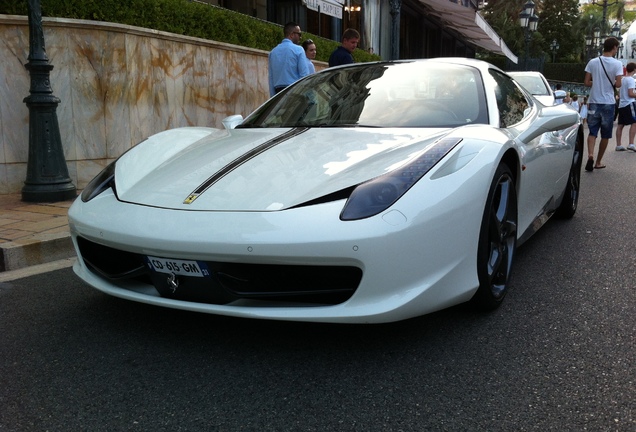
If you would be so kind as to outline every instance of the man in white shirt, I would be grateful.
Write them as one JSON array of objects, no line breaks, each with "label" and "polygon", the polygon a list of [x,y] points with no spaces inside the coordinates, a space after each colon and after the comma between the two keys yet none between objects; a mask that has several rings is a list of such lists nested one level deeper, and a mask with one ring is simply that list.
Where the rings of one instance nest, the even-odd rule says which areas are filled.
[{"label": "man in white shirt", "polygon": [[565,99],[567,94],[566,91],[562,90],[562,84],[558,83],[555,88],[554,94],[555,100],[555,105],[556,105],[564,103],[564,99]]},{"label": "man in white shirt", "polygon": [[[587,142],[588,152],[588,160],[585,167],[586,172],[606,167],[602,163],[602,159],[612,133],[616,100],[614,87],[619,88],[622,82],[623,70],[622,63],[614,57],[618,49],[619,41],[613,37],[605,39],[602,56],[591,59],[586,66],[584,84],[591,88],[590,93],[587,120],[589,131]],[[594,151],[599,128],[601,137],[596,164],[594,164]]]}]

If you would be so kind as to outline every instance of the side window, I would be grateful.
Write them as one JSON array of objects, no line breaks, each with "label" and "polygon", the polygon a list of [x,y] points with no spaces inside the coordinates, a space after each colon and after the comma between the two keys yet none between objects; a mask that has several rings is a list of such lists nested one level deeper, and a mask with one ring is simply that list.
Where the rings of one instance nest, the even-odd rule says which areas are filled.
[{"label": "side window", "polygon": [[496,84],[495,90],[500,120],[500,127],[505,128],[520,122],[524,117],[529,107],[529,103],[524,94],[510,78],[496,70],[490,69],[489,71]]}]

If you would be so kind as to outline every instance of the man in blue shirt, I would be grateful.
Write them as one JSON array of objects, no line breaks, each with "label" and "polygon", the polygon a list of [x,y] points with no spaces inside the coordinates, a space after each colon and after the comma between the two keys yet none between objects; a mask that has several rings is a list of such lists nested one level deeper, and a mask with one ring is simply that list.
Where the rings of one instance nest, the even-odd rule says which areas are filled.
[{"label": "man in blue shirt", "polygon": [[329,66],[331,67],[341,65],[354,63],[354,59],[352,53],[357,47],[360,37],[359,33],[357,30],[349,28],[343,34],[341,45],[335,50],[332,53],[329,59]]},{"label": "man in blue shirt", "polygon": [[299,44],[302,34],[299,25],[293,22],[289,22],[284,27],[284,40],[272,50],[269,55],[269,87],[270,97],[277,93],[294,82],[310,73],[308,67],[304,49]]}]

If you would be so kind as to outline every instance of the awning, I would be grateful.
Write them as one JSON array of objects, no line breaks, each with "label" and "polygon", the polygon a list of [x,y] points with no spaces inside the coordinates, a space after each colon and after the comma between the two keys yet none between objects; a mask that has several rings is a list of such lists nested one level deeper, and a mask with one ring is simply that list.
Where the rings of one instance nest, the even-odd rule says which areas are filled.
[{"label": "awning", "polygon": [[505,43],[479,13],[473,9],[447,0],[419,0],[421,4],[425,6],[429,13],[445,24],[448,28],[456,31],[466,38],[466,42],[482,48],[488,51],[504,55],[516,64],[519,59],[509,49]]},{"label": "awning", "polygon": [[303,0],[303,3],[306,4],[307,8],[314,11],[341,19],[343,14],[343,4],[344,0]]}]

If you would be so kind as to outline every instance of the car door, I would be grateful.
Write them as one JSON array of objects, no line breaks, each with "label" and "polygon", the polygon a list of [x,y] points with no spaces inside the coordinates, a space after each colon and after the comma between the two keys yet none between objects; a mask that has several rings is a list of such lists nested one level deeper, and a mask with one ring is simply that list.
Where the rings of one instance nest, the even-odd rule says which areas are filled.
[{"label": "car door", "polygon": [[[542,134],[529,142],[521,142],[517,140],[522,158],[522,167],[519,188],[519,223],[521,227],[525,227],[537,217],[554,207],[554,202],[565,186],[564,180],[570,163],[571,149],[566,143],[563,131],[555,131]],[[491,68],[491,74],[496,83],[495,91],[500,118],[500,127],[508,130],[512,138],[516,138],[522,131],[533,127],[533,121],[539,115],[541,107],[508,76]]]}]

